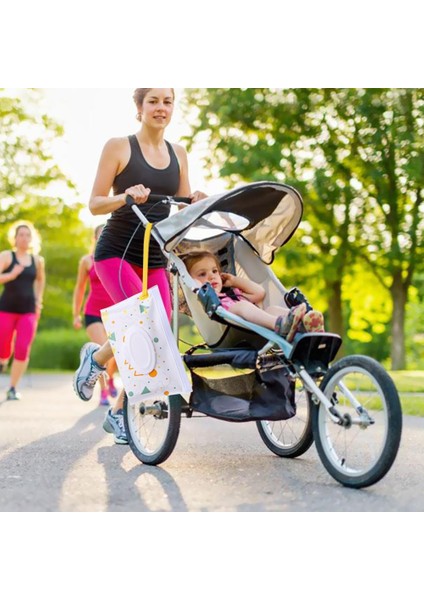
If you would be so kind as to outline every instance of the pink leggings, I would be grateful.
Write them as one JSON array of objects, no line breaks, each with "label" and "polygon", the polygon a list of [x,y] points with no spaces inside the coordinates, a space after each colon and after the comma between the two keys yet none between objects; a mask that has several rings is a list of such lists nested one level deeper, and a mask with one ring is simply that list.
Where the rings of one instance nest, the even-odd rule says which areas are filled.
[{"label": "pink leggings", "polygon": [[[142,279],[143,269],[118,258],[113,258],[95,262],[95,268],[98,276],[103,286],[107,291],[114,302],[118,303],[142,291]],[[166,269],[162,268],[158,269],[150,269],[148,273],[148,289],[156,285],[158,286],[169,320],[171,318],[172,310],[172,304],[169,279]]]},{"label": "pink leggings", "polygon": [[31,347],[33,341],[36,333],[38,322],[37,316],[34,313],[20,314],[0,312],[0,360],[8,360],[11,356],[13,352],[13,339],[15,333],[14,346],[14,358],[19,361],[23,362],[29,359]]}]

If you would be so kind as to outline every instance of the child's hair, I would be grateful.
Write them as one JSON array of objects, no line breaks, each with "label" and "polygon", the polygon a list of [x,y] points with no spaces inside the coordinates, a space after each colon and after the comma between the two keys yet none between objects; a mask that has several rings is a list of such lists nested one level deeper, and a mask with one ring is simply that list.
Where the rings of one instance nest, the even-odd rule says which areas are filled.
[{"label": "child's hair", "polygon": [[212,253],[208,251],[196,251],[186,254],[181,257],[189,273],[190,273],[196,263],[205,258],[211,258],[215,261],[218,268],[221,273],[221,266],[219,261],[217,257]]}]

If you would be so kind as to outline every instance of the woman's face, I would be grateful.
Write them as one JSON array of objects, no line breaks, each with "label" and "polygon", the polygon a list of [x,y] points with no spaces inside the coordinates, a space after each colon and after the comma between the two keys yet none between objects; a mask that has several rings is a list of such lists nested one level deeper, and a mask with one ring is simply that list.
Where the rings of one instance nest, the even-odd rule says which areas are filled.
[{"label": "woman's face", "polygon": [[24,226],[20,226],[16,231],[15,240],[16,248],[22,250],[27,250],[30,248],[32,240],[32,235],[31,230]]},{"label": "woman's face", "polygon": [[151,88],[145,97],[142,108],[140,109],[141,119],[142,123],[158,129],[164,129],[169,123],[172,117],[174,106],[174,96],[172,88]]}]

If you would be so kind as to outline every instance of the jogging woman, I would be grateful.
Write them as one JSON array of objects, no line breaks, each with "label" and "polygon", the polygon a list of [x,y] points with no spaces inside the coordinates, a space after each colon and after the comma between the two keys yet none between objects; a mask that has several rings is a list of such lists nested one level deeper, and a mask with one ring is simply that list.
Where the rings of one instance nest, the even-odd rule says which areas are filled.
[{"label": "jogging woman", "polygon": [[45,272],[44,259],[38,255],[39,247],[39,237],[32,224],[28,222],[22,221],[13,226],[9,234],[12,250],[6,250],[0,253],[0,282],[4,287],[0,300],[0,372],[5,370],[13,353],[13,359],[10,376],[10,386],[7,393],[7,400],[19,400],[21,396],[17,391],[17,387],[28,366],[31,348],[36,332],[39,319],[43,305],[43,297],[45,285]]},{"label": "jogging woman", "polygon": [[[171,120],[174,108],[175,95],[173,88],[137,88],[133,97],[137,110],[137,119],[141,124],[140,130],[134,135],[109,140],[103,149],[89,204],[92,215],[112,214],[103,230],[97,245],[95,255],[95,267],[101,281],[113,300],[117,303],[142,291],[142,275],[144,228],[137,217],[126,203],[126,197],[130,195],[151,222],[157,222],[167,217],[169,213],[168,207],[149,198],[151,193],[169,196],[190,197],[193,203],[207,196],[200,192],[191,193],[189,181],[187,154],[183,147],[165,140],[165,130]],[[80,365],[74,376],[74,388],[79,397],[86,401],[91,399],[96,381],[104,370],[107,362],[113,355],[109,342],[102,346],[90,343],[82,348]],[[158,285],[167,314],[171,318],[171,295],[165,259],[157,243],[152,239],[150,243],[149,260],[148,287]],[[115,443],[127,444],[127,439],[123,422],[123,394],[121,394],[114,408],[108,411],[104,425],[105,430],[115,434]]]}]

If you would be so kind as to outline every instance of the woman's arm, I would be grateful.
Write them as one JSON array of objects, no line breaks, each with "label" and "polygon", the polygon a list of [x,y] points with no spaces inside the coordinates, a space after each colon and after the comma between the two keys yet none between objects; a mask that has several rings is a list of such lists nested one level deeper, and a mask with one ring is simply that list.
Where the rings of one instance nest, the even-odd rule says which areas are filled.
[{"label": "woman's arm", "polygon": [[75,329],[82,329],[82,322],[81,313],[87,284],[89,275],[89,270],[92,264],[88,264],[88,258],[91,262],[91,256],[84,256],[80,260],[76,282],[73,295],[73,325]]},{"label": "woman's arm", "polygon": [[117,196],[109,196],[115,177],[122,171],[125,166],[123,162],[128,154],[129,161],[129,143],[127,138],[114,138],[107,142],[102,152],[100,159],[96,176],[89,203],[89,209],[93,215],[102,215],[111,213],[125,205],[126,194],[121,194]]},{"label": "woman's arm", "polygon": [[231,274],[225,273],[221,273],[221,277],[225,286],[237,288],[242,292],[246,299],[255,304],[261,302],[265,297],[265,291],[262,286],[256,283],[241,277],[238,277]]},{"label": "woman's arm", "polygon": [[128,138],[115,138],[108,141],[103,150],[100,160],[92,192],[89,203],[89,209],[93,215],[102,215],[111,213],[125,205],[126,196],[130,195],[138,205],[146,202],[150,194],[151,189],[143,187],[142,183],[129,188],[122,194],[115,196],[109,196],[114,181],[117,175],[123,171],[130,158],[130,148]]},{"label": "woman's arm", "polygon": [[35,258],[37,270],[36,277],[34,284],[34,289],[36,305],[36,314],[40,314],[43,307],[43,299],[45,287],[45,279],[46,281],[45,272],[45,262],[43,257],[39,256]]}]

